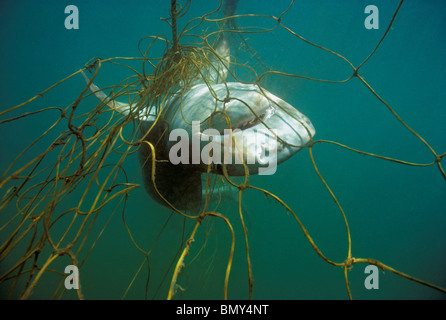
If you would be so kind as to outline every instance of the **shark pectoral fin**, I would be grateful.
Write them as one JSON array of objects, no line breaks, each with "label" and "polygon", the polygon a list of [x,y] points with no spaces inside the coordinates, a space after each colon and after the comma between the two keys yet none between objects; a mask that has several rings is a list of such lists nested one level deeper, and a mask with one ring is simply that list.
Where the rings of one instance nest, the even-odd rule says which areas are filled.
[{"label": "shark pectoral fin", "polygon": [[143,180],[145,188],[149,195],[160,204],[167,206],[163,198],[173,205],[177,210],[188,211],[194,213],[198,213],[201,207],[202,199],[202,188],[201,171],[192,165],[174,165],[169,162],[160,161],[156,163],[155,172],[155,186],[152,177],[152,158],[150,150],[144,144],[140,147],[139,156],[141,164]]},{"label": "shark pectoral fin", "polygon": [[174,205],[179,208],[198,214],[202,203],[202,188],[201,171],[193,170],[189,165],[174,165],[170,164],[157,173],[161,178],[161,183],[166,193]]},{"label": "shark pectoral fin", "polygon": [[180,210],[185,210],[194,213],[198,213],[201,207],[202,199],[202,191],[201,172],[197,170],[193,170],[191,166],[179,165],[173,165],[170,163],[159,163],[156,168],[156,185],[159,191],[164,198]]},{"label": "shark pectoral fin", "polygon": [[83,71],[81,72],[87,84],[91,84],[89,86],[90,91],[101,101],[107,104],[111,109],[124,115],[128,115],[130,112],[130,105],[119,102],[109,98],[100,88],[93,83],[90,83],[90,79],[86,76],[86,75]]}]

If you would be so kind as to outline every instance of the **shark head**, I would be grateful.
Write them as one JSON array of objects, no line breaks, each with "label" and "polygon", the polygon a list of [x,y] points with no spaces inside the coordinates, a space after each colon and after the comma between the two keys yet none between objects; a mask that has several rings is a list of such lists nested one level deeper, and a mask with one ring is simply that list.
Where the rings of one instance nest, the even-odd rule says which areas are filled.
[{"label": "shark head", "polygon": [[[244,163],[249,170],[249,174],[274,174],[277,165],[287,160],[309,143],[315,134],[315,130],[311,122],[308,118],[285,101],[264,89],[256,85],[236,83],[227,83],[230,93],[230,97],[221,109],[225,111],[227,118],[218,113],[212,119],[211,126],[219,131],[219,135],[209,135],[209,139],[220,143],[223,151],[222,158],[228,175],[235,176],[246,175]],[[230,119],[230,130],[226,119]],[[214,87],[216,92],[220,91],[218,87]],[[217,165],[217,171],[223,168]]]},{"label": "shark head", "polygon": [[[288,159],[310,142],[315,133],[315,129],[308,118],[285,101],[257,85],[230,82],[225,84],[217,84],[212,86],[212,94],[207,85],[197,85],[192,88],[181,97],[182,109],[181,114],[171,114],[167,120],[175,130],[172,139],[169,139],[168,148],[181,149],[182,152],[198,152],[203,164],[211,164],[213,172],[222,174],[224,169],[231,176],[240,176],[245,175],[245,165],[250,174],[274,174],[277,165]],[[182,164],[192,163],[197,164],[197,154],[193,154],[183,158]],[[187,141],[178,141],[179,130],[184,130],[188,137]],[[198,129],[194,127],[194,123],[199,125]],[[212,155],[210,159],[207,153],[211,152]],[[178,147],[179,142],[183,145]]]}]

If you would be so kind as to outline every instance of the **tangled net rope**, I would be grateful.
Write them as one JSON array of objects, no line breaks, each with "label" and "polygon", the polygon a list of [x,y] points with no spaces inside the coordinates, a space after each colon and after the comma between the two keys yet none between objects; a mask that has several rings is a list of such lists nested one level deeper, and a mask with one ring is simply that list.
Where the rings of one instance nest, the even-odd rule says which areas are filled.
[{"label": "tangled net rope", "polygon": [[[101,239],[116,212],[120,212],[131,242],[144,259],[124,292],[125,298],[145,264],[148,268],[146,295],[153,261],[152,251],[172,216],[180,216],[184,221],[180,246],[155,291],[170,300],[186,289],[179,279],[206,248],[212,232],[216,232],[215,220],[221,220],[230,236],[224,250],[227,256],[221,292],[224,299],[231,298],[230,280],[236,245],[244,250],[247,295],[251,300],[255,291],[255,265],[251,260],[251,249],[253,245],[250,240],[243,201],[247,189],[273,200],[296,221],[306,240],[318,256],[329,265],[342,268],[348,298],[354,298],[348,273],[355,264],[370,264],[403,278],[444,293],[446,289],[398,270],[376,259],[354,257],[348,216],[330,184],[320,171],[314,156],[315,149],[330,145],[362,155],[410,167],[437,167],[439,175],[446,179],[442,161],[446,153],[439,153],[418,133],[406,123],[366,80],[361,71],[382,45],[398,16],[403,0],[399,3],[381,38],[369,55],[356,66],[340,54],[304,38],[287,26],[285,19],[294,2],[278,16],[267,15],[235,14],[231,7],[234,1],[223,2],[213,11],[191,20],[179,31],[178,22],[187,14],[191,0],[180,6],[171,0],[170,18],[164,20],[171,26],[172,36],[148,36],[139,43],[141,57],[94,58],[81,69],[56,83],[25,102],[0,112],[0,125],[15,123],[22,119],[52,112],[58,114],[58,119],[17,155],[0,177],[1,199],[0,203],[1,225],[0,261],[3,265],[0,276],[0,285],[7,298],[29,299],[46,276],[57,279],[57,285],[51,288],[52,298],[61,298],[68,293],[64,286],[65,274],[62,266],[69,264],[78,266],[82,275],[84,265]],[[266,189],[255,185],[247,170],[241,179],[231,178],[224,170],[220,175],[213,173],[210,166],[204,176],[205,203],[199,213],[195,214],[178,209],[157,191],[156,169],[169,159],[160,157],[158,142],[145,139],[163,119],[162,115],[169,96],[181,94],[199,78],[209,85],[209,74],[214,62],[223,60],[213,47],[222,34],[238,37],[251,57],[258,62],[263,72],[259,73],[250,65],[231,61],[227,71],[235,81],[259,86],[273,77],[296,78],[308,81],[338,84],[358,81],[385,106],[397,121],[432,153],[432,161],[428,163],[414,163],[364,151],[331,140],[313,140],[306,147],[315,172],[337,207],[345,226],[347,242],[345,258],[337,261],[325,255],[311,235],[298,213],[279,196]],[[255,58],[257,54],[247,43],[244,36],[271,32],[277,29],[285,31],[295,39],[336,57],[351,68],[349,76],[345,80],[334,81],[271,70]],[[140,148],[147,148],[147,161],[151,169],[151,179],[157,193],[171,212],[153,243],[149,246],[139,243],[126,221],[128,216],[127,203],[130,196],[140,188],[140,169],[134,177],[129,176],[127,164]],[[73,102],[65,107],[47,107],[11,116],[54,91],[69,79],[80,78],[81,72],[90,73],[90,85],[105,66],[125,68],[134,74],[118,84],[104,89],[108,94],[107,101],[122,100],[132,106],[127,116],[114,112],[103,101],[91,108],[92,95],[87,84]],[[218,197],[228,185],[236,190],[237,206],[236,215],[223,212],[219,204],[211,203],[210,198]],[[254,17],[272,21],[274,25],[269,29],[253,30],[239,28],[234,22]],[[134,120],[149,106],[153,106],[152,113],[158,115],[152,128],[143,128]],[[90,285],[80,277],[81,288],[75,291],[79,299],[84,299],[84,287]],[[152,49],[161,43],[164,47],[162,56],[152,56]],[[241,228],[242,239],[235,230],[234,223]],[[56,137],[48,143],[47,137],[52,135]],[[199,35],[200,27],[208,30]],[[130,63],[137,63],[140,68],[133,67]],[[89,111],[81,113],[84,105]],[[254,80],[247,82],[245,75]]]}]

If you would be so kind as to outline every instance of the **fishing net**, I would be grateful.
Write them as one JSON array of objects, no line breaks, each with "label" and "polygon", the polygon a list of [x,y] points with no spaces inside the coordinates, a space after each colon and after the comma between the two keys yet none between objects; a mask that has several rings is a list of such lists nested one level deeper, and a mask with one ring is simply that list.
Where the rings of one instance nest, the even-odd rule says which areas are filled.
[{"label": "fishing net", "polygon": [[[393,198],[392,189],[408,187],[405,183],[442,185],[446,177],[442,164],[444,150],[439,151],[400,114],[401,106],[395,108],[371,83],[384,90],[379,78],[367,68],[374,60],[385,60],[385,45],[404,7],[403,1],[395,4],[371,49],[354,63],[342,54],[304,36],[304,30],[286,17],[301,7],[293,1],[284,6],[278,14],[244,14],[235,1],[217,3],[214,10],[194,18],[187,17],[194,2],[169,3],[170,17],[164,19],[172,34],[144,37],[138,45],[141,57],[93,58],[82,68],[26,101],[0,112],[1,139],[11,139],[27,126],[36,126],[21,152],[9,154],[0,179],[1,199],[0,283],[2,299],[53,298],[244,298],[355,297],[355,291],[364,299],[364,268],[369,265],[378,266],[382,282],[385,276],[397,283],[428,297],[446,293],[442,259],[431,261],[444,247],[427,254],[435,241],[442,242],[442,229],[429,228],[430,238],[418,237],[389,240],[387,235],[406,227],[403,217],[410,220],[424,214],[434,223],[442,221],[444,214],[431,206],[444,196],[444,192],[431,193],[429,187],[416,187],[426,212],[395,212],[394,207],[415,200],[408,197]],[[179,208],[163,195],[162,186],[171,182],[156,174],[158,168],[168,165],[167,155],[160,151],[168,129],[166,104],[170,96],[182,98],[198,79],[212,89],[212,74],[228,73],[227,81],[254,84],[283,98],[290,97],[289,82],[297,90],[316,90],[343,101],[342,93],[361,92],[364,108],[345,98],[345,109],[329,108],[315,112],[308,105],[304,111],[314,122],[320,139],[314,139],[297,155],[278,167],[278,173],[272,177],[250,175],[247,169],[242,177],[230,177],[223,166],[217,173],[211,165],[202,175],[203,203],[198,211]],[[314,66],[298,71],[287,69],[287,62],[309,59],[295,50],[287,53],[282,66],[273,68],[261,51],[278,33],[286,35],[289,43],[277,42],[286,47],[296,42],[302,51],[321,56],[322,69],[327,68],[328,73],[318,73]],[[369,121],[375,124],[361,132],[343,132],[343,123],[337,123],[339,138],[326,139],[322,127],[339,114],[355,113],[354,122]],[[380,130],[381,120],[404,131],[401,140],[388,136],[381,149],[369,141],[372,130]],[[52,100],[51,95],[65,90],[67,85],[83,81],[81,71],[90,78],[75,98],[65,104]],[[73,265],[79,268],[79,290],[66,290],[66,265]],[[214,49],[224,34],[232,47],[230,63]],[[155,202],[145,193],[137,153],[144,148],[143,166]],[[107,99],[98,103],[88,87],[99,80]],[[391,157],[393,140],[399,145],[408,141],[410,150],[401,157]],[[106,82],[111,70],[124,70],[129,76],[117,84]],[[131,106],[124,115],[106,105],[118,100]],[[135,120],[142,115],[157,117],[148,128]],[[380,221],[382,229],[367,229],[374,219]],[[411,154],[421,154],[426,161],[412,162]],[[425,260],[421,267],[411,268],[414,260]],[[368,168],[377,167],[379,174],[368,175]],[[407,234],[423,231],[407,226]],[[406,297],[400,291],[389,297]],[[360,205],[352,203],[355,197],[361,198]],[[307,95],[305,104],[312,104]],[[272,180],[279,184],[269,187]],[[214,66],[224,64],[223,70]]]}]

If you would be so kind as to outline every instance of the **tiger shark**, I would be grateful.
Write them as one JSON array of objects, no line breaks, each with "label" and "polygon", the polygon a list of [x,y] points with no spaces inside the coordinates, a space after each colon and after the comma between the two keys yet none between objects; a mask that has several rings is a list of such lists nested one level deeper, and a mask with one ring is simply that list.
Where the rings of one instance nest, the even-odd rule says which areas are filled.
[{"label": "tiger shark", "polygon": [[[166,99],[160,114],[150,114],[149,107],[133,114],[140,127],[142,137],[148,142],[155,146],[155,158],[162,161],[156,162],[154,176],[152,172],[152,150],[146,142],[139,146],[139,156],[145,189],[154,200],[165,206],[198,214],[202,206],[205,194],[202,184],[202,174],[208,172],[233,176],[242,176],[246,174],[271,174],[275,172],[277,165],[287,160],[308,144],[315,134],[315,130],[309,118],[280,98],[258,85],[238,82],[226,82],[230,61],[229,43],[223,32],[214,49],[218,55],[211,59],[212,64],[210,68],[202,72],[206,77],[201,77],[180,93],[173,94]],[[128,116],[134,108],[128,103],[124,103],[111,99],[82,73],[89,87],[97,98],[122,115]]]}]

